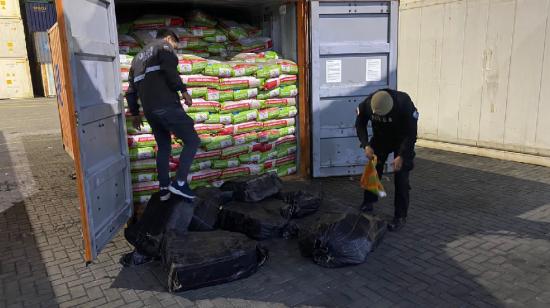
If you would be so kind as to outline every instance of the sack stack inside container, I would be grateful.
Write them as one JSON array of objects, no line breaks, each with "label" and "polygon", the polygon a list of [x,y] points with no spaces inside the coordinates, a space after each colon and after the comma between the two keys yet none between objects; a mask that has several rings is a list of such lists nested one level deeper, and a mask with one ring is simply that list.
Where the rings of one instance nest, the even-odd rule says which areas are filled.
[{"label": "sack stack inside container", "polygon": [[[193,99],[193,105],[189,107],[182,103],[185,110],[195,122],[195,128],[201,139],[201,147],[196,155],[188,181],[192,188],[221,185],[226,180],[249,175],[256,175],[272,172],[284,176],[296,173],[296,158],[297,146],[295,134],[297,109],[296,104],[298,67],[294,62],[280,58],[272,49],[271,38],[261,36],[262,30],[256,27],[228,20],[215,18],[196,10],[186,18],[167,16],[145,16],[129,24],[119,25],[119,47],[123,93],[127,88],[129,71],[133,57],[147,44],[154,40],[158,29],[169,28],[180,38],[177,53],[179,60],[178,70]],[[145,122],[140,131],[134,129],[131,122],[127,122],[128,143],[131,161],[134,202],[138,216],[151,196],[158,188],[155,157],[156,145],[150,126]],[[178,166],[179,154],[185,145],[174,137],[170,169],[175,172]]]}]

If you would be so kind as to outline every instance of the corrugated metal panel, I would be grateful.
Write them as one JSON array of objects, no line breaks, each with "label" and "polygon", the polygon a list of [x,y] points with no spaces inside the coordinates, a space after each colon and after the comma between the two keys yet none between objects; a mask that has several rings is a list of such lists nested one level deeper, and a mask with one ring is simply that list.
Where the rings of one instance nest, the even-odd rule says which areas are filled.
[{"label": "corrugated metal panel", "polygon": [[25,38],[24,28],[21,19],[13,19],[0,19],[0,57],[5,58],[27,58],[27,52]]},{"label": "corrugated metal panel", "polygon": [[33,91],[28,59],[24,58],[18,59],[7,58],[0,58],[0,99],[13,98],[33,98]]},{"label": "corrugated metal panel", "polygon": [[25,8],[27,20],[28,30],[31,32],[36,32],[47,31],[56,21],[56,11],[55,4],[51,3],[43,3],[29,2],[25,4]]},{"label": "corrugated metal panel", "polygon": [[55,80],[53,72],[53,67],[51,63],[42,63],[44,64],[39,64],[40,68],[42,83],[44,91],[44,95],[47,97],[52,97],[56,95],[56,89]]},{"label": "corrugated metal panel", "polygon": [[48,36],[48,32],[34,32],[33,35],[34,44],[36,57],[37,58],[37,62],[42,63],[50,63],[52,62]]},{"label": "corrugated metal panel", "polygon": [[57,96],[58,108],[63,145],[65,150],[74,161],[73,140],[71,130],[69,108],[68,103],[68,95],[66,89],[66,84],[70,82],[64,74],[64,67],[65,63],[63,62],[58,25],[56,24],[48,31],[52,57],[52,67],[55,85]]},{"label": "corrugated metal panel", "polygon": [[312,35],[312,107],[313,175],[317,177],[359,174],[363,171],[366,159],[357,139],[355,125],[356,107],[371,93],[382,88],[396,88],[397,78],[396,64],[397,56],[397,1],[357,1],[343,2],[311,1]]},{"label": "corrugated metal panel", "polygon": [[550,156],[550,89],[546,86],[550,81],[550,0],[487,0],[467,1],[445,0],[402,0],[400,4],[399,65],[399,89],[408,92],[418,105],[421,116],[419,133],[421,138],[537,155]]},{"label": "corrugated metal panel", "polygon": [[20,6],[19,5],[19,0],[0,0],[0,18],[21,18]]}]

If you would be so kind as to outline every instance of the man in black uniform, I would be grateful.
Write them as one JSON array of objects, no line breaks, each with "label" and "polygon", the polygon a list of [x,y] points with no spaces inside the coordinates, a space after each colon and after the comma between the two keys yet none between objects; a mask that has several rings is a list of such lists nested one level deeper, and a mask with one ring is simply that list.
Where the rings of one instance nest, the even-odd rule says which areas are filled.
[{"label": "man in black uniform", "polygon": [[[158,176],[160,184],[160,197],[163,202],[170,198],[170,192],[187,198],[194,199],[195,195],[187,183],[187,177],[196,152],[200,144],[200,140],[194,128],[194,122],[185,112],[181,104],[179,93],[180,91],[186,105],[192,106],[192,99],[187,92],[186,86],[182,81],[177,70],[178,60],[174,50],[177,46],[178,38],[171,30],[160,30],[157,34],[157,40],[144,47],[142,51],[138,53],[132,62],[129,74],[129,86],[126,97],[132,116],[133,125],[138,129],[142,126],[142,119],[139,110],[138,97],[140,98],[145,116],[152,129],[157,144],[158,150],[156,159]],[[171,151],[171,133],[183,141],[184,146],[179,159],[180,164],[176,174],[176,181],[170,183],[169,172],[169,158]]]},{"label": "man in black uniform", "polygon": [[[384,166],[389,154],[393,153],[395,158],[393,162],[395,191],[394,206],[394,217],[388,226],[389,231],[397,231],[403,227],[406,222],[407,212],[409,204],[409,173],[413,168],[414,151],[417,134],[417,123],[419,114],[411,99],[406,93],[389,89],[385,89],[376,92],[360,104],[357,109],[356,128],[358,137],[367,157],[371,159],[376,155],[378,159],[377,167],[378,177],[382,177]],[[361,211],[372,212],[374,203],[378,201],[378,196],[365,190]],[[372,125],[373,135],[369,142],[367,128],[370,119]]]}]

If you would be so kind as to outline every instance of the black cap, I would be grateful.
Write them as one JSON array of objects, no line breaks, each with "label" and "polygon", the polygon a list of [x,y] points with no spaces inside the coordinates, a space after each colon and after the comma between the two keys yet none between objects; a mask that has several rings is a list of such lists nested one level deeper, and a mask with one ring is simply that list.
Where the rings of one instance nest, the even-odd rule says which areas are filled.
[{"label": "black cap", "polygon": [[166,29],[159,29],[156,36],[157,39],[163,39],[169,36],[172,36],[176,42],[179,42],[179,38],[178,37],[172,30]]}]

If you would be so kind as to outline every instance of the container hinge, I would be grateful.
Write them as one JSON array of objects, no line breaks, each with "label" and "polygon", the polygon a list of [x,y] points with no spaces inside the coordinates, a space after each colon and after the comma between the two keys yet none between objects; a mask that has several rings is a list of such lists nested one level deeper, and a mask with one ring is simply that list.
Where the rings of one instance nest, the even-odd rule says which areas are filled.
[{"label": "container hinge", "polygon": [[79,118],[78,113],[79,112],[75,111],[75,121],[77,128],[79,125]]}]

